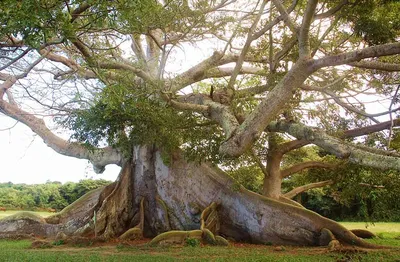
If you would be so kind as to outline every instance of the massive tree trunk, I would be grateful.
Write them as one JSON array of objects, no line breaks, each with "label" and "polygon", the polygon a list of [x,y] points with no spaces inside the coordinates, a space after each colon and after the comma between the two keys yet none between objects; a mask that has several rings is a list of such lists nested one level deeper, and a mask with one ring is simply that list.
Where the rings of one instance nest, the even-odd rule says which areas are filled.
[{"label": "massive tree trunk", "polygon": [[[47,224],[31,221],[25,222],[17,221],[13,225],[8,221],[0,221],[0,235],[18,232],[18,227],[23,224],[23,232],[53,236],[62,230],[65,234],[75,235],[94,234],[108,238],[118,237],[131,228],[136,228],[139,233],[147,237],[154,237],[161,233],[172,230],[193,230],[201,228],[202,211],[212,203],[216,203],[219,224],[217,233],[226,238],[254,243],[267,243],[291,245],[326,245],[333,240],[366,247],[376,247],[365,242],[337,223],[308,210],[256,194],[243,188],[221,170],[206,163],[187,162],[179,153],[173,155],[166,166],[159,152],[150,147],[135,147],[133,159],[124,163],[117,181],[102,189],[89,193],[58,214],[46,219]],[[95,227],[92,216],[97,213]]]},{"label": "massive tree trunk", "polygon": [[[266,243],[300,245],[323,245],[328,244],[323,229],[331,231],[338,240],[357,245],[372,247],[335,222],[303,208],[287,204],[250,192],[239,185],[221,170],[206,163],[199,164],[185,161],[179,153],[174,155],[168,165],[164,164],[160,153],[149,147],[136,147],[133,159],[125,163],[116,182],[105,188],[98,198],[97,204],[92,204],[93,208],[85,216],[97,209],[96,234],[108,237],[118,237],[130,228],[137,227],[143,229],[143,234],[147,237],[153,237],[163,232],[171,230],[192,230],[200,228],[201,212],[214,201],[217,205],[217,211],[220,223],[219,234],[227,238],[254,243]],[[91,222],[91,217],[87,217],[87,224],[75,231],[82,234]]]}]

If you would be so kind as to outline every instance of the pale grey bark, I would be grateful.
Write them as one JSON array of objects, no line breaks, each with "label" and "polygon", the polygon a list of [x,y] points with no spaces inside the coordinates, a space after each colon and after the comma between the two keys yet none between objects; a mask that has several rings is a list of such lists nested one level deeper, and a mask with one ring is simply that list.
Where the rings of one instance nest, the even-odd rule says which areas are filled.
[{"label": "pale grey bark", "polygon": [[315,60],[313,66],[315,70],[317,70],[324,67],[341,65],[359,61],[363,59],[384,56],[395,55],[400,53],[400,42],[395,42],[397,43],[392,43],[375,46],[369,47],[362,49],[336,55],[328,56]]},{"label": "pale grey bark", "polygon": [[293,90],[300,86],[306,79],[309,75],[310,60],[299,60],[285,76],[268,94],[265,99],[262,100],[255,110],[248,115],[244,121],[231,137],[220,146],[220,153],[231,156],[239,156],[249,148],[258,138],[270,121],[272,121],[281,110],[283,106],[291,99]]},{"label": "pale grey bark", "polygon": [[354,145],[329,135],[318,129],[305,126],[297,123],[281,122],[272,121],[266,129],[271,132],[284,132],[293,136],[299,139],[303,139],[322,148],[341,159],[348,159],[349,161],[363,165],[381,169],[391,169],[400,170],[400,159],[397,157],[390,156],[373,153],[360,149]]}]

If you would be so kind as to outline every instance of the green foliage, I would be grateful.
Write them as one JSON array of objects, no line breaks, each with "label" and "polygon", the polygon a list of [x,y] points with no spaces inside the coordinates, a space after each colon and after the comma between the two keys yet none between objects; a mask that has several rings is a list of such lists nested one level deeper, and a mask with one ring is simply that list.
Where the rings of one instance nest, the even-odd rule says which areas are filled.
[{"label": "green foliage", "polygon": [[9,0],[5,0],[0,2],[0,35],[18,35],[22,36],[25,42],[34,47],[39,47],[39,45],[55,37],[59,37],[61,36],[55,32],[61,32],[65,30],[64,26],[70,18],[62,9],[65,5],[65,1],[55,0],[27,0],[21,1]]},{"label": "green foliage", "polygon": [[55,240],[52,244],[55,246],[60,246],[66,244],[64,240],[60,239],[59,240]]},{"label": "green foliage", "polygon": [[356,4],[352,4],[342,12],[343,17],[348,21],[352,22],[352,25],[355,33],[363,38],[367,42],[372,45],[381,44],[389,42],[394,42],[400,31],[400,19],[399,15],[400,9],[400,2],[396,0],[363,0],[359,1],[356,1]]},{"label": "green foliage", "polygon": [[67,206],[88,192],[92,190],[109,184],[111,182],[103,179],[97,180],[88,179],[86,180],[81,180],[77,183],[70,182],[63,184],[56,182],[48,182],[45,184],[39,184],[33,185],[6,183],[0,183],[0,206],[13,209],[17,208],[25,210],[46,209],[50,208],[60,210]]},{"label": "green foliage", "polygon": [[[66,43],[70,40],[74,41],[78,35],[83,32],[95,31],[101,28],[114,28],[118,31],[130,33],[145,33],[157,28],[179,32],[187,32],[191,27],[203,25],[210,31],[226,22],[230,19],[216,17],[211,21],[201,9],[205,9],[210,6],[208,1],[196,1],[192,3],[198,9],[194,11],[189,7],[188,2],[183,0],[171,1],[164,5],[155,0],[124,0],[116,1],[94,0],[89,1],[77,0],[62,1],[58,0],[5,0],[0,2],[0,35],[21,36],[25,43],[36,48],[45,43],[57,38]],[[79,19],[75,19],[73,11],[85,4],[90,5],[87,11]],[[201,34],[202,30],[192,30],[193,35]]]},{"label": "green foliage", "polygon": [[228,174],[236,180],[239,184],[244,186],[247,189],[261,194],[262,192],[262,188],[264,175],[261,170],[257,166],[253,165],[249,166],[243,166],[239,168],[229,171]]},{"label": "green foliage", "polygon": [[197,247],[200,246],[200,240],[195,238],[186,238],[185,242],[185,246],[193,247]]},{"label": "green foliage", "polygon": [[182,112],[178,113],[166,103],[160,101],[155,94],[150,95],[146,93],[152,86],[129,87],[129,83],[119,83],[105,87],[94,105],[88,109],[77,110],[64,119],[58,119],[64,126],[74,131],[72,138],[79,142],[86,143],[90,149],[105,142],[119,149],[128,157],[132,152],[132,145],[154,145],[168,153],[172,152],[182,145],[186,152],[186,156],[191,160],[204,160],[219,161],[218,146],[224,138],[221,129],[217,128],[215,124],[206,121],[202,115],[190,112]]},{"label": "green foliage", "polygon": [[282,185],[289,190],[296,186],[309,183],[313,181],[319,181],[328,179],[332,179],[336,182],[328,187],[313,189],[301,194],[301,201],[304,206],[320,214],[336,220],[348,220],[387,221],[400,221],[400,206],[397,200],[400,190],[398,186],[400,182],[400,176],[398,172],[377,170],[363,167],[353,164],[348,163],[340,165],[337,169],[331,170],[326,170],[322,173],[319,169],[309,170],[300,177],[303,179],[291,180],[291,184],[287,182]]}]

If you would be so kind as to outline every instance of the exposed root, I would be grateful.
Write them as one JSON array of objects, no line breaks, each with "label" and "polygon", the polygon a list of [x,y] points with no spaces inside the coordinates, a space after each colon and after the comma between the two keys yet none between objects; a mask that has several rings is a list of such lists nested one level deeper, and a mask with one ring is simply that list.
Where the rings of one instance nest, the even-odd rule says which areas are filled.
[{"label": "exposed root", "polygon": [[341,249],[342,247],[342,246],[338,240],[335,239],[331,241],[330,242],[328,245],[328,250],[331,251],[337,251]]},{"label": "exposed root", "polygon": [[143,237],[143,232],[140,228],[136,227],[135,227],[128,230],[119,237],[120,239],[125,240],[133,240],[142,239]]},{"label": "exposed root", "polygon": [[99,200],[98,218],[96,224],[96,235],[106,238],[113,238],[120,235],[126,231],[126,229],[132,227],[131,223],[135,213],[138,211],[134,204],[134,200],[132,195],[133,185],[133,179],[131,175],[134,168],[129,161],[124,165],[117,181],[113,188],[109,188],[104,196],[104,199],[100,204],[101,198]]},{"label": "exposed root", "polygon": [[142,198],[140,202],[139,217],[140,221],[138,225],[130,229],[129,229],[120,236],[119,238],[125,240],[130,240],[143,239],[144,223],[145,219],[144,218],[144,198]]},{"label": "exposed root", "polygon": [[220,226],[219,219],[217,211],[217,204],[213,201],[209,206],[204,209],[201,215],[201,224],[200,229],[202,230],[207,229],[211,231],[212,233],[217,235],[219,232]]},{"label": "exposed root", "polygon": [[170,231],[160,234],[154,238],[150,241],[149,245],[156,245],[183,244],[187,238],[195,238],[200,240],[202,239],[203,231],[201,230],[194,230],[190,231]]},{"label": "exposed root", "polygon": [[354,230],[349,230],[358,237],[365,239],[369,239],[376,238],[378,237],[373,233],[370,231],[363,229],[352,229]]},{"label": "exposed root", "polygon": [[216,235],[220,229],[218,213],[217,212],[217,204],[213,201],[209,206],[204,209],[201,215],[201,223],[200,230],[184,231],[170,231],[160,234],[151,240],[150,245],[165,244],[183,244],[189,238],[195,238],[200,240],[205,244],[225,246],[229,245],[229,242],[224,238],[220,236]]},{"label": "exposed root", "polygon": [[323,217],[321,217],[321,221],[324,226],[325,224],[326,229],[329,229],[337,240],[341,242],[346,243],[350,245],[364,248],[373,249],[389,249],[393,247],[391,247],[378,245],[367,242],[350,231],[343,226],[338,223]]},{"label": "exposed root", "polygon": [[329,229],[325,228],[323,228],[320,233],[319,241],[319,245],[322,246],[328,246],[331,241],[336,239],[334,235]]},{"label": "exposed root", "polygon": [[171,226],[169,217],[168,212],[168,208],[165,202],[158,196],[155,197],[155,198],[159,206],[162,210],[164,215],[164,223],[168,229],[168,231],[171,230]]},{"label": "exposed root", "polygon": [[328,229],[327,228],[323,228],[320,233],[321,233],[319,239],[319,245],[323,246],[327,246],[329,251],[336,251],[341,249],[342,247],[340,243],[335,237],[333,233]]}]

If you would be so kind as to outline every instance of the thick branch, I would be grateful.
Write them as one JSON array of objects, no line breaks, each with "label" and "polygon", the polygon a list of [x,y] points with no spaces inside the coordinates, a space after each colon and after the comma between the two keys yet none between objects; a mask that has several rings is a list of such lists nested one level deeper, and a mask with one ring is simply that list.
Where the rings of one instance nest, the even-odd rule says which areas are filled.
[{"label": "thick branch", "polygon": [[213,67],[218,65],[218,61],[222,58],[223,54],[219,52],[214,52],[214,54],[210,57],[206,59],[190,69],[176,77],[177,78],[173,79],[171,83],[166,84],[170,86],[170,90],[167,91],[169,91],[173,94],[190,84],[196,82],[196,80],[201,79],[204,75],[207,70]]},{"label": "thick branch", "polygon": [[[389,129],[391,125],[391,121],[387,121],[377,124],[368,126],[345,131],[342,135],[343,139],[344,138],[356,137],[366,135],[377,132],[387,129]],[[394,119],[393,122],[393,126],[400,126],[400,119]]]},{"label": "thick branch", "polygon": [[288,168],[281,171],[281,178],[284,178],[308,168],[333,168],[337,166],[331,164],[318,161],[306,161],[308,162],[303,162],[292,166]]},{"label": "thick branch", "polygon": [[21,109],[14,105],[9,104],[2,100],[0,100],[0,108],[1,112],[14,119],[25,124],[34,132],[42,138],[47,145],[58,153],[67,156],[74,157],[80,159],[87,159],[92,163],[95,171],[99,173],[103,172],[106,165],[113,164],[121,165],[123,160],[122,155],[116,150],[110,147],[92,150],[80,144],[66,141],[57,136],[49,129],[48,129],[43,120]]},{"label": "thick branch", "polygon": [[289,153],[288,152],[302,147],[310,143],[309,141],[303,140],[294,140],[292,141],[286,142],[282,144],[280,144],[278,150],[283,154]]},{"label": "thick branch", "polygon": [[324,57],[320,59],[314,61],[314,71],[324,67],[330,66],[334,66],[352,63],[353,62],[357,62],[363,59],[376,57],[387,56],[391,55],[400,54],[400,42],[395,42],[397,43],[393,43],[368,47],[363,49],[331,56]]},{"label": "thick branch", "polygon": [[74,10],[72,11],[71,15],[72,19],[71,17],[71,23],[77,19],[81,14],[91,7],[89,4],[85,3],[83,3]]},{"label": "thick branch", "polygon": [[[221,77],[230,76],[233,74],[234,68],[232,67],[218,67],[208,70],[204,75],[204,76],[201,80],[209,78],[216,78]],[[266,75],[266,73],[264,69],[250,66],[245,66],[241,67],[238,73],[239,74],[247,74],[262,75]]]},{"label": "thick branch", "polygon": [[271,132],[285,132],[299,139],[305,139],[333,154],[339,158],[346,159],[354,163],[375,168],[384,169],[391,169],[400,170],[400,158],[366,151],[327,134],[315,128],[311,128],[297,123],[277,122],[273,121],[268,125],[267,130]]},{"label": "thick branch", "polygon": [[299,49],[300,57],[309,57],[310,53],[310,49],[309,34],[310,27],[313,20],[315,10],[317,6],[318,1],[316,0],[309,0],[307,4],[306,10],[305,13],[300,30],[299,31]]},{"label": "thick branch", "polygon": [[396,72],[400,71],[400,64],[388,63],[381,62],[375,61],[362,61],[358,62],[348,63],[348,65],[349,65],[360,68],[376,70],[392,72]]},{"label": "thick branch", "polygon": [[212,120],[217,122],[223,129],[227,138],[231,137],[233,133],[238,127],[239,123],[235,115],[232,111],[230,107],[214,101],[209,97],[203,94],[190,94],[188,95],[182,96],[177,99],[178,103],[176,105],[173,101],[171,106],[181,107],[182,110],[192,110],[196,111],[201,112],[207,117]]},{"label": "thick branch", "polygon": [[327,181],[323,181],[309,184],[305,185],[295,188],[282,196],[289,198],[290,199],[291,199],[295,197],[297,195],[310,189],[316,188],[323,187],[327,185],[330,185],[334,183],[332,180],[325,180]]},{"label": "thick branch", "polygon": [[205,105],[208,105],[210,109],[210,119],[215,121],[219,123],[219,125],[223,128],[225,135],[225,136],[228,140],[233,134],[238,127],[239,123],[236,117],[229,106],[223,105],[219,103],[209,100],[205,100]]},{"label": "thick branch", "polygon": [[278,84],[273,88],[252,113],[251,113],[234,133],[235,134],[220,145],[220,152],[225,155],[234,156],[238,156],[242,154],[252,145],[268,125],[270,121],[272,121],[280,111],[285,104],[289,102],[293,95],[292,91],[303,83],[310,73],[308,60],[299,59],[297,63],[292,68]]}]

